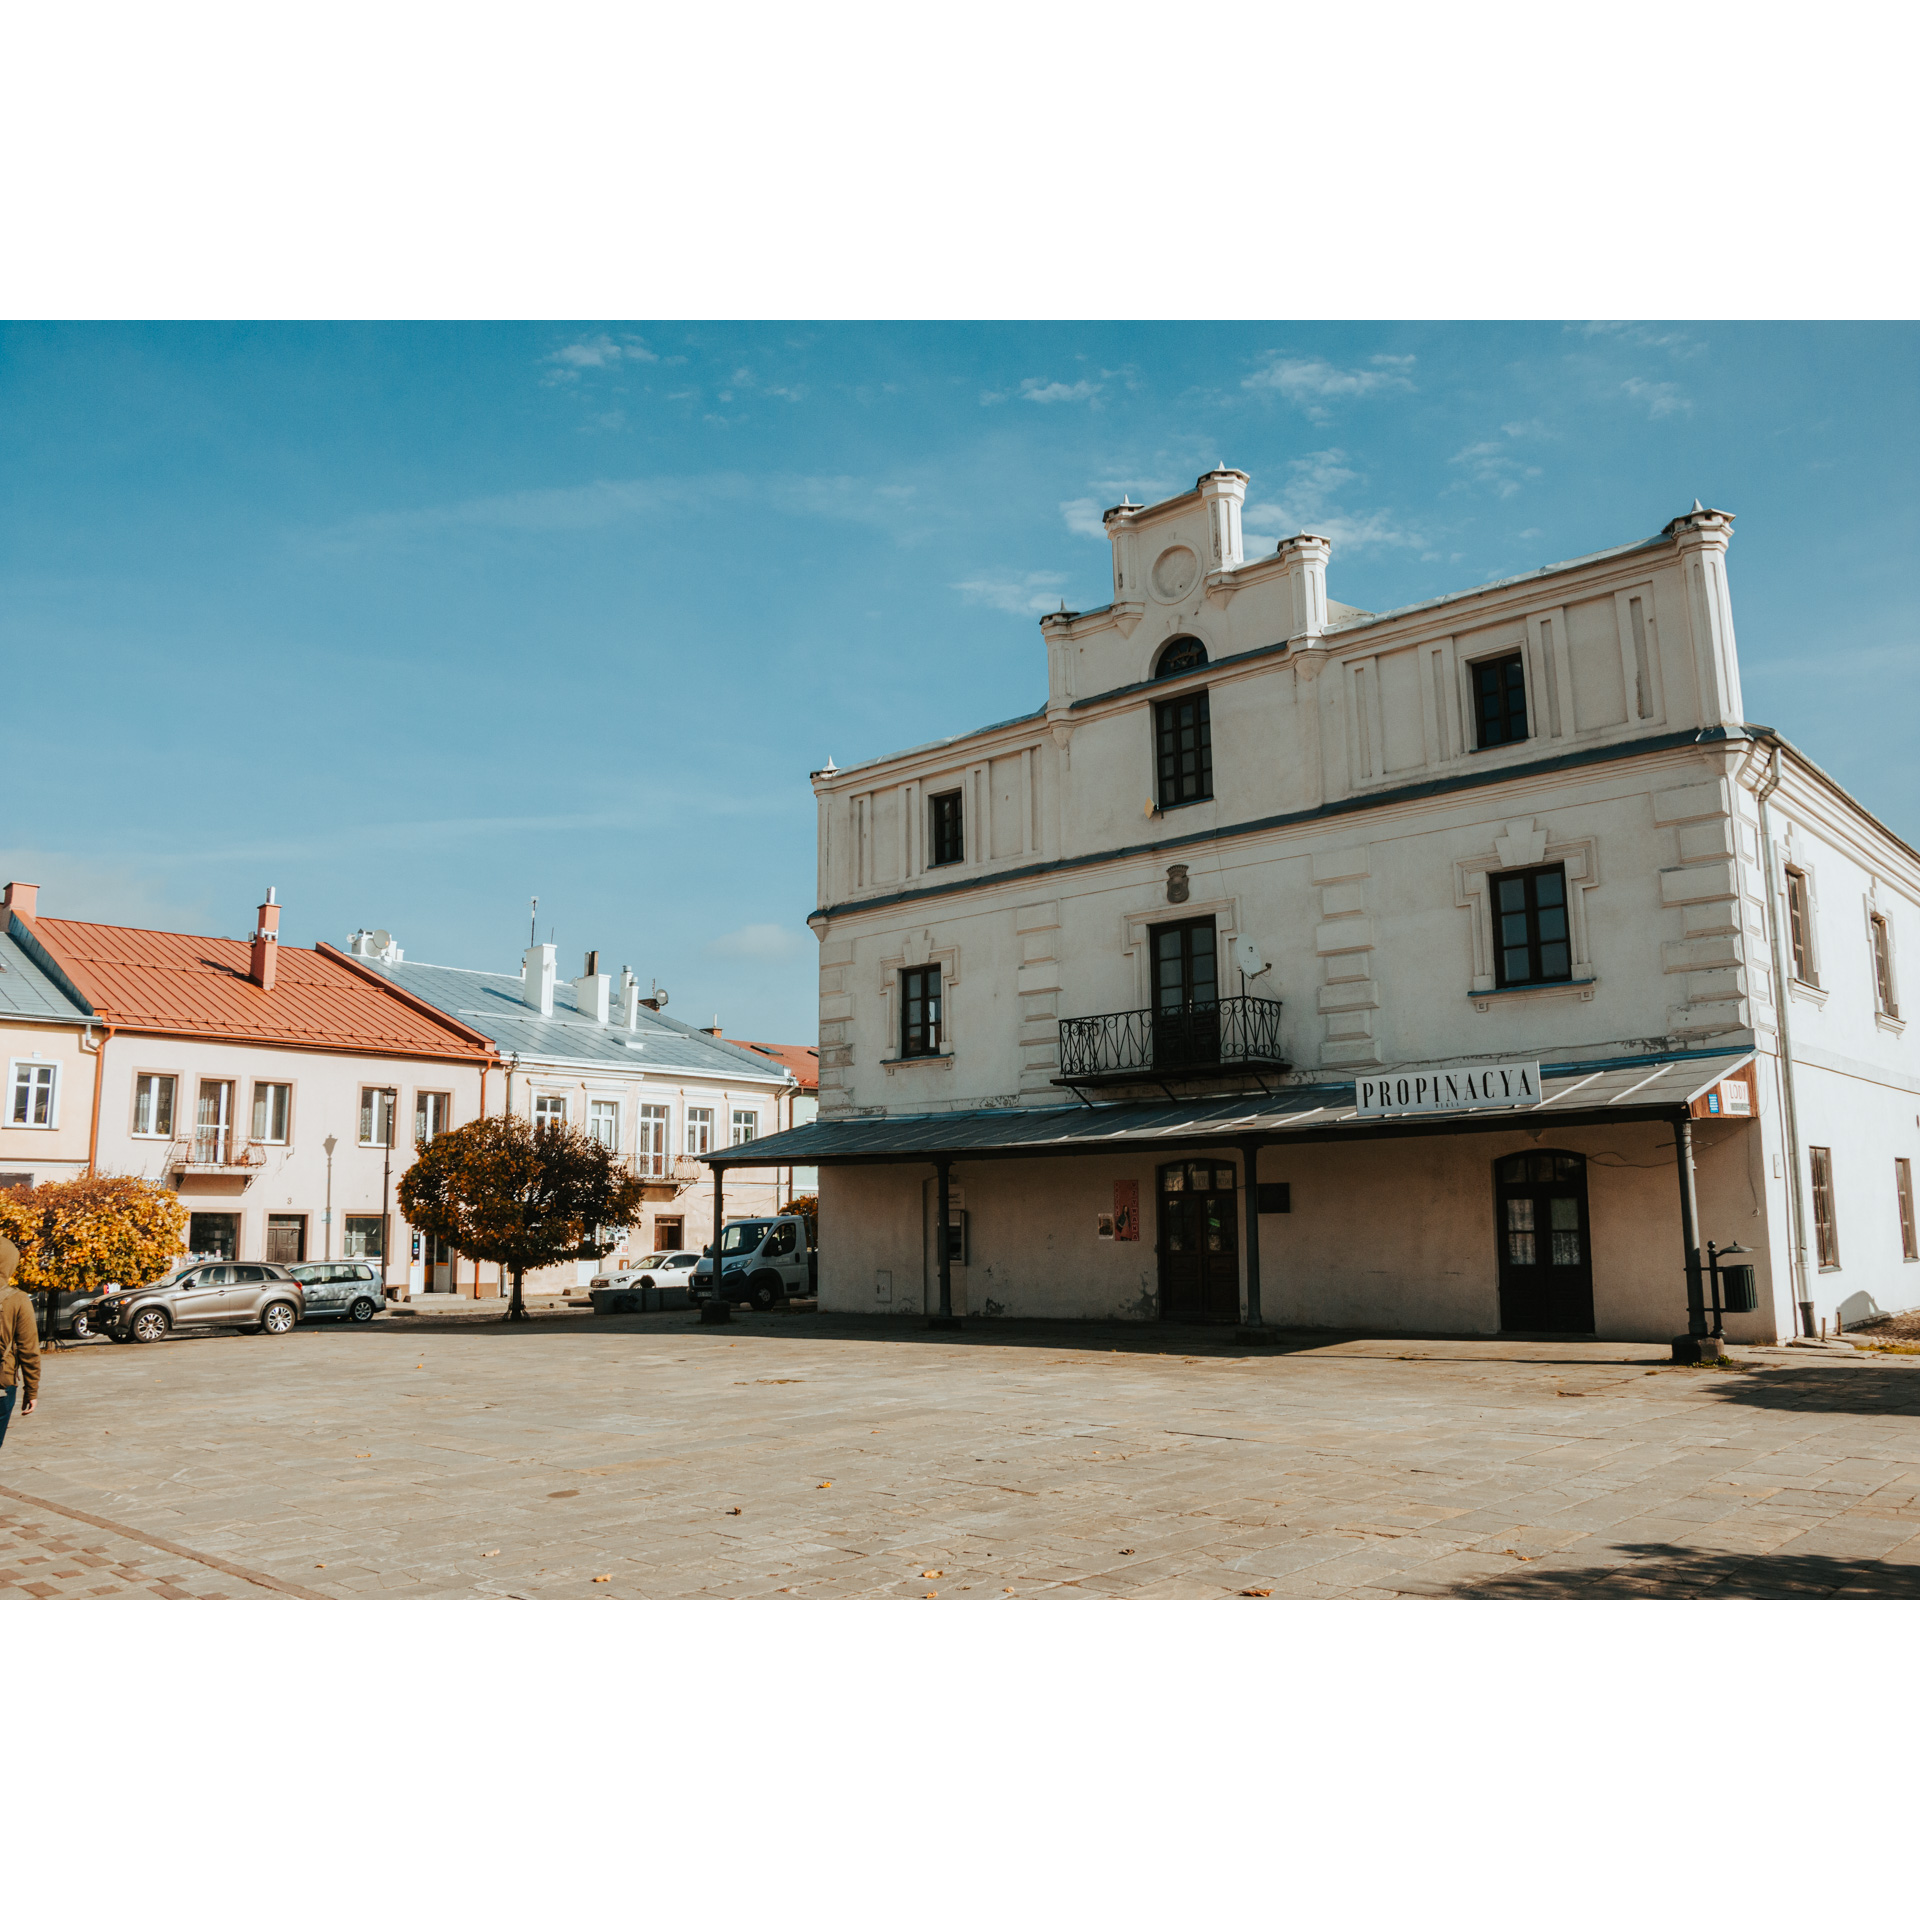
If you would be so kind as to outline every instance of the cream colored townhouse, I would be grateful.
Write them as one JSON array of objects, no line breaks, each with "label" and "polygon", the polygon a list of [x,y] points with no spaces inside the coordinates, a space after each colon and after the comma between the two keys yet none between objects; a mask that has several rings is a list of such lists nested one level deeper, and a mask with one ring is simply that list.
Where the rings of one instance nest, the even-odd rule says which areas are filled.
[{"label": "cream colored townhouse", "polygon": [[[798,1083],[781,1059],[726,1042],[720,1030],[691,1028],[661,1012],[659,994],[644,995],[632,970],[602,971],[598,952],[587,953],[579,976],[560,981],[556,947],[545,943],[527,948],[518,975],[410,961],[386,929],[357,931],[347,945],[353,965],[490,1041],[489,1111],[511,1111],[539,1125],[558,1122],[587,1129],[603,1140],[640,1177],[646,1194],[640,1223],[611,1237],[600,1260],[566,1264],[529,1277],[529,1287],[549,1291],[590,1278],[597,1268],[622,1269],[645,1252],[705,1246],[711,1232],[713,1183],[702,1156],[726,1144],[753,1144],[787,1125]],[[738,1177],[729,1187],[730,1214],[773,1213],[791,1195],[790,1183],[776,1170]],[[488,1268],[482,1290],[496,1288],[499,1277]]]},{"label": "cream colored townhouse", "polygon": [[83,1021],[72,1040],[56,1039],[50,1022],[34,1049],[17,1003],[8,1002],[9,1114],[23,1119],[0,1129],[0,1169],[131,1173],[166,1184],[190,1210],[183,1257],[287,1261],[356,1258],[382,1266],[391,1293],[454,1283],[458,1264],[448,1249],[410,1231],[398,1213],[397,1186],[419,1143],[482,1113],[488,1040],[327,949],[280,948],[272,889],[249,938],[203,937],[43,916],[36,885],[14,881],[0,898],[9,969],[20,951]]},{"label": "cream colored townhouse", "polygon": [[1902,957],[1920,936],[1920,856],[1743,705],[1727,566],[1733,516],[1695,504],[1650,537],[1380,615],[1328,596],[1329,542],[1304,532],[1250,556],[1240,520],[1248,476],[1223,466],[1170,500],[1110,509],[1111,604],[1044,618],[1045,702],[1008,723],[818,775],[821,1116],[818,1124],[712,1156],[725,1182],[791,1158],[820,1166],[822,1310],[1213,1321],[1272,1326],[1698,1339],[1723,1301],[1728,1338],[1772,1342],[1837,1313],[1920,1305],[1912,1189],[1920,1087],[1901,996]]}]

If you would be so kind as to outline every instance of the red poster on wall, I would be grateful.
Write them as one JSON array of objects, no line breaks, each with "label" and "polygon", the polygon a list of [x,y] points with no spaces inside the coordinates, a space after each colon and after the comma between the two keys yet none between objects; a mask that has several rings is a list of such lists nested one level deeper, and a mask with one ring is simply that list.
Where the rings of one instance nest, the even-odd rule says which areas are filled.
[{"label": "red poster on wall", "polygon": [[1118,1240],[1137,1241],[1139,1237],[1139,1184],[1137,1180],[1117,1180],[1114,1184],[1114,1237]]}]

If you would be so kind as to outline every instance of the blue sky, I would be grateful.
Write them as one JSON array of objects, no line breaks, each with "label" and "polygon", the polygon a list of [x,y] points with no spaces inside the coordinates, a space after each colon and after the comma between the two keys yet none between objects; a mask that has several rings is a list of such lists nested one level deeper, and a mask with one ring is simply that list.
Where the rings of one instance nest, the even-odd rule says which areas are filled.
[{"label": "blue sky", "polygon": [[287,905],[282,937],[302,944],[386,925],[415,959],[512,970],[535,893],[570,973],[587,946],[669,987],[675,1014],[761,1039],[813,1035],[814,814],[806,773],[1029,711],[1045,696],[1039,612],[1109,597],[1101,508],[1179,491],[1219,459],[1249,471],[1249,550],[1302,526],[1332,538],[1331,594],[1377,611],[1653,533],[1696,496],[1738,515],[1731,566],[1747,700],[1910,840],[1920,840],[1920,786],[1908,733],[1915,692],[1920,335],[1906,325],[686,324],[684,323],[0,327],[0,632],[9,698],[7,806],[0,841],[8,876],[41,880],[46,912],[243,935],[268,883]]}]

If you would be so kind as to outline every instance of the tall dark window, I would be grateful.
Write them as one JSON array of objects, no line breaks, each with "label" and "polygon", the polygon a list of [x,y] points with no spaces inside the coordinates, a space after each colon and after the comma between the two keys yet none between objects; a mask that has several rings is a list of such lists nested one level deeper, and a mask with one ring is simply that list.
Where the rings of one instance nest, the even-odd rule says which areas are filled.
[{"label": "tall dark window", "polygon": [[1811,961],[1811,921],[1810,898],[1807,876],[1798,869],[1788,868],[1785,875],[1791,945],[1792,966],[1795,977],[1810,984],[1815,981]]},{"label": "tall dark window", "polygon": [[1910,1160],[1898,1157],[1895,1161],[1895,1176],[1903,1255],[1906,1262],[1920,1260],[1920,1238],[1916,1237],[1915,1213]]},{"label": "tall dark window", "polygon": [[1814,1146],[1809,1149],[1814,1208],[1818,1263],[1821,1269],[1837,1269],[1840,1263],[1831,1150],[1824,1147]]},{"label": "tall dark window", "polygon": [[1208,918],[1158,926],[1153,929],[1155,1010],[1171,1012],[1184,1006],[1213,1004],[1217,998],[1217,945],[1214,919]]},{"label": "tall dark window", "polygon": [[1878,914],[1870,916],[1870,931],[1872,946],[1877,1012],[1890,1018],[1897,1017],[1890,949],[1890,934],[1886,919]]},{"label": "tall dark window", "polygon": [[1198,690],[1185,698],[1160,703],[1154,708],[1157,740],[1158,805],[1163,809],[1212,798],[1209,700],[1206,690]]},{"label": "tall dark window", "polygon": [[901,1052],[904,1057],[928,1056],[939,1053],[942,1032],[941,969],[938,965],[902,970],[902,1025]]},{"label": "tall dark window", "polygon": [[964,858],[964,836],[962,794],[956,791],[932,796],[930,803],[931,814],[932,866],[960,863]]},{"label": "tall dark window", "polygon": [[1497,983],[1501,988],[1571,979],[1571,951],[1564,868],[1553,866],[1517,873],[1497,873],[1489,877],[1493,891]]},{"label": "tall dark window", "polygon": [[1472,670],[1475,693],[1477,744],[1480,749],[1525,740],[1528,736],[1525,682],[1521,655],[1515,654],[1473,664]]}]

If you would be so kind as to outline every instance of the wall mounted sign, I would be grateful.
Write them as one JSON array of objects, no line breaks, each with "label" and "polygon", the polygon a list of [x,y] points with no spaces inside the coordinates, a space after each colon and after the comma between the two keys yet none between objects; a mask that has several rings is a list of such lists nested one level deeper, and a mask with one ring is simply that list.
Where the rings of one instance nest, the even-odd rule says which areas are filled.
[{"label": "wall mounted sign", "polygon": [[1688,1110],[1693,1118],[1751,1118],[1757,1111],[1755,1065],[1749,1061],[1695,1099]]},{"label": "wall mounted sign", "polygon": [[1491,1066],[1446,1069],[1426,1068],[1405,1069],[1361,1079],[1356,1082],[1356,1118],[1364,1119],[1402,1115],[1536,1106],[1541,1098],[1538,1061],[1499,1063]]},{"label": "wall mounted sign", "polygon": [[1139,1234],[1139,1183],[1136,1179],[1114,1181],[1113,1208],[1114,1238],[1123,1241],[1137,1241]]}]

